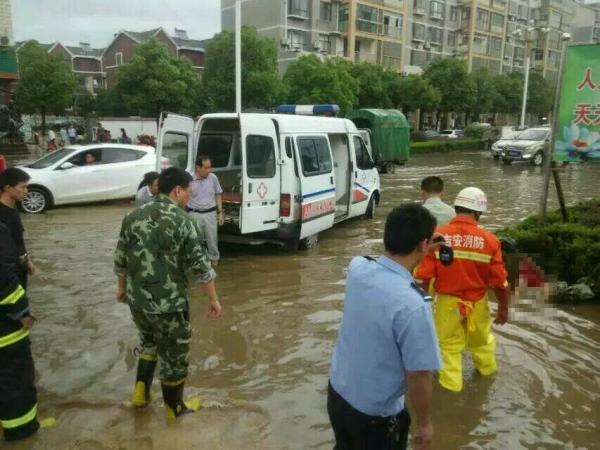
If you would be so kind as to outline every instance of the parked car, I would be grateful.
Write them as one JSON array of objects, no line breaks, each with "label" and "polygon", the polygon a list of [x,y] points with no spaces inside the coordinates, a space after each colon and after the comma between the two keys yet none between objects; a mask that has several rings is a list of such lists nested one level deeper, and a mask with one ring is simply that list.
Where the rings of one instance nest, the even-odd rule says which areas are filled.
[{"label": "parked car", "polygon": [[505,147],[510,144],[513,140],[517,139],[520,132],[518,131],[511,131],[504,134],[500,139],[493,143],[490,149],[492,155],[494,159],[498,159],[502,157]]},{"label": "parked car", "polygon": [[434,130],[424,130],[423,132],[423,136],[428,140],[436,139],[440,138],[440,133]]},{"label": "parked car", "polygon": [[156,154],[154,148],[147,146],[119,144],[95,144],[93,145],[75,145],[59,149],[30,164],[20,167],[31,176],[27,195],[21,205],[23,210],[28,213],[40,213],[53,206],[76,203],[128,198],[135,195],[139,183],[145,173],[154,170],[156,166]]},{"label": "parked car", "polygon": [[440,132],[440,137],[450,139],[456,139],[463,138],[464,136],[464,132],[463,130],[455,129],[447,129],[449,130],[444,130]]},{"label": "parked car", "polygon": [[512,141],[504,147],[502,158],[505,164],[511,164],[514,162],[529,162],[533,165],[538,166],[542,165],[544,158],[544,152],[545,148],[548,144],[550,135],[550,127],[540,127],[538,128],[531,128],[522,132]]}]

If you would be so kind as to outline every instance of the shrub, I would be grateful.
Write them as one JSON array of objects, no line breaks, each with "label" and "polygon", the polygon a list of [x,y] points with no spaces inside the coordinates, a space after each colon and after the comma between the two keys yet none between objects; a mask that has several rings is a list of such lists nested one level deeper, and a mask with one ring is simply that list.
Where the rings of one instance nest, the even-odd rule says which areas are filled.
[{"label": "shrub", "polygon": [[421,142],[411,142],[410,147],[411,151],[422,153],[433,152],[446,152],[454,150],[481,150],[484,144],[480,139],[455,139],[453,140],[433,140]]},{"label": "shrub", "polygon": [[471,138],[481,139],[483,138],[485,133],[486,133],[486,128],[475,124],[471,124],[471,125],[466,126],[464,132],[466,137]]}]

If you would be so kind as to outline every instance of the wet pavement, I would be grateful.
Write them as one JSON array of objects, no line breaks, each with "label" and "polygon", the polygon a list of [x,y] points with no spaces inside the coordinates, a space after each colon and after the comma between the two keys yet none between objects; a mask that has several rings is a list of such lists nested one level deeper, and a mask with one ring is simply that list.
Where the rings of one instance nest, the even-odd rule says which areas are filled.
[{"label": "wet pavement", "polygon": [[[106,449],[113,448],[139,449],[186,448],[209,449],[332,449],[333,440],[326,413],[326,386],[330,357],[341,315],[346,266],[353,255],[380,254],[385,213],[396,204],[417,198],[420,180],[430,174],[444,177],[450,199],[464,186],[475,185],[487,192],[491,210],[481,221],[488,229],[510,226],[538,209],[541,169],[524,165],[504,166],[480,151],[413,156],[408,166],[382,177],[383,195],[375,220],[352,220],[322,234],[318,249],[288,254],[271,247],[224,246],[217,285],[224,308],[224,318],[214,321],[206,318],[206,300],[198,286],[191,286],[190,310],[194,329],[187,394],[201,394],[206,408],[171,425],[165,421],[159,386],[155,381],[154,404],[140,411],[127,406],[135,375],[134,348],[138,341],[127,307],[114,302],[116,279],[112,272],[112,255],[122,217],[133,207],[132,201],[58,208],[40,216],[24,216],[28,246],[39,271],[31,280],[30,298],[39,321],[32,332],[41,417],[54,416],[59,422],[28,441],[14,445],[0,444],[0,448],[29,449],[64,448]],[[512,323],[497,328],[499,374],[486,378],[476,375],[469,356],[465,361],[465,390],[457,395],[435,388],[433,404],[436,449],[507,449],[528,448],[561,449],[600,448],[600,309],[597,305],[573,308],[533,308],[525,300],[512,308]],[[600,165],[570,166],[560,174],[568,203],[600,196]],[[556,207],[554,192],[549,206]]]}]

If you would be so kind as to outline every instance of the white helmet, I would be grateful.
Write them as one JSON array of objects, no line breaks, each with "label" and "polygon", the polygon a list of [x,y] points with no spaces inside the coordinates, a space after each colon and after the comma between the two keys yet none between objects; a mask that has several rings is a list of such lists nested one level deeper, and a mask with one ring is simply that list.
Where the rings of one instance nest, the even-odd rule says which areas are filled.
[{"label": "white helmet", "polygon": [[468,187],[461,190],[456,197],[454,202],[454,206],[462,207],[473,211],[480,212],[485,212],[487,209],[487,199],[485,193],[481,189],[474,187]]}]

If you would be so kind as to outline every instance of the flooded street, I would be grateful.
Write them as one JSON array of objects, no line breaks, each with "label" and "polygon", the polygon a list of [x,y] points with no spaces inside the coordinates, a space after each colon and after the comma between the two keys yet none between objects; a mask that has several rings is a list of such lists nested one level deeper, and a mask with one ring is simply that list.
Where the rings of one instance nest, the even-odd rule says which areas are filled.
[{"label": "flooded street", "polygon": [[[165,420],[159,385],[155,380],[153,405],[140,411],[127,406],[135,376],[134,349],[139,342],[127,306],[115,303],[116,276],[112,273],[112,258],[122,217],[134,207],[132,202],[58,208],[40,216],[24,216],[28,249],[39,271],[31,280],[30,299],[39,321],[31,333],[39,393],[40,417],[56,417],[58,424],[29,440],[15,445],[0,444],[0,448],[21,449],[166,449],[332,449],[333,439],[326,412],[326,390],[330,358],[341,316],[346,266],[353,255],[380,255],[386,213],[398,203],[418,199],[421,178],[437,174],[445,180],[449,200],[462,188],[473,184],[487,192],[490,211],[481,221],[489,230],[511,225],[537,210],[542,179],[540,169],[525,165],[504,166],[480,151],[415,156],[393,175],[382,175],[382,200],[374,221],[352,220],[322,234],[318,248],[306,252],[286,253],[271,247],[224,246],[217,285],[224,310],[223,318],[214,322],[206,318],[207,301],[198,286],[191,286],[190,314],[194,328],[186,393],[201,395],[205,408],[170,425]],[[465,364],[465,390],[457,395],[435,388],[432,408],[436,449],[587,449],[600,448],[600,306],[527,311],[516,304],[510,324],[497,328],[499,374],[489,378],[478,377],[469,356]],[[600,164],[568,167],[560,174],[568,203],[600,196]],[[558,207],[552,190],[549,207]]]}]

